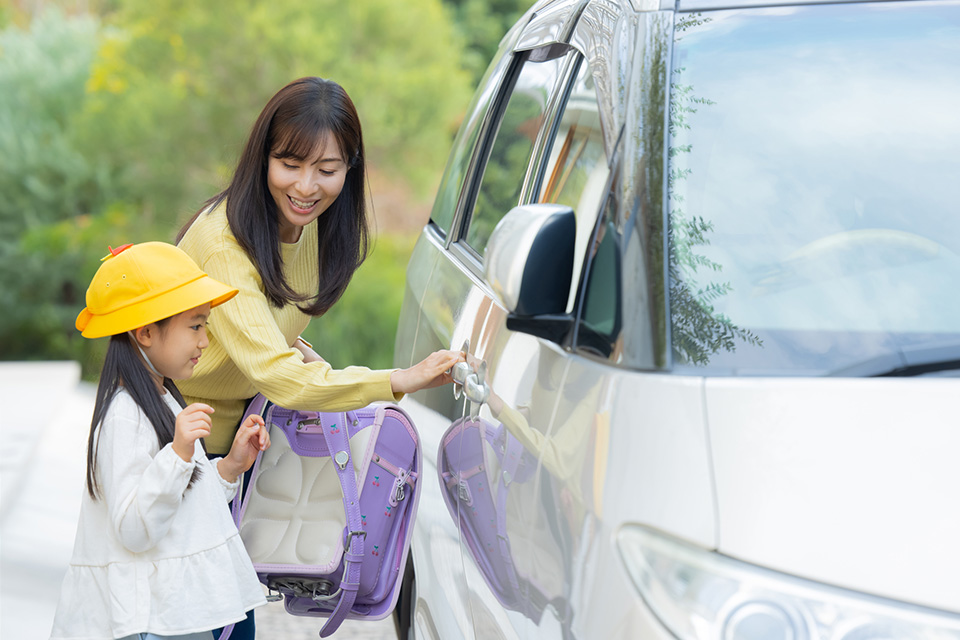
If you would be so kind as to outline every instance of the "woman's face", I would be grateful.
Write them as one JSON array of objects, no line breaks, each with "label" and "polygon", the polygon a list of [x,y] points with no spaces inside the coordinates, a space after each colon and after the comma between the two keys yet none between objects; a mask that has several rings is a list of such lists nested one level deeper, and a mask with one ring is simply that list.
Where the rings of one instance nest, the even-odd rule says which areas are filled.
[{"label": "woman's face", "polygon": [[271,154],[268,163],[267,181],[269,190],[280,212],[279,224],[281,242],[292,243],[298,241],[303,227],[318,218],[333,202],[342,191],[348,168],[336,139],[330,132],[326,132],[317,148],[323,150],[311,158],[300,160],[293,158],[278,158]]}]

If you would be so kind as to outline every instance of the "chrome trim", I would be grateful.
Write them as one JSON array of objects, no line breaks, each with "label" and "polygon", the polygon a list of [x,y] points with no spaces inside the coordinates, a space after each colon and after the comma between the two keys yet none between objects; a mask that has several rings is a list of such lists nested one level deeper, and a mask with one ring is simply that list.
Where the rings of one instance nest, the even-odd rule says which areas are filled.
[{"label": "chrome trim", "polygon": [[510,80],[510,71],[514,65],[514,53],[504,52],[483,82],[487,82],[477,90],[483,92],[490,91],[492,95],[488,98],[484,113],[478,126],[479,131],[477,141],[472,150],[466,167],[449,233],[445,237],[445,247],[449,248],[464,236],[464,212],[469,201],[473,199],[478,161],[485,151],[485,142],[488,137],[493,114],[498,113],[501,105],[504,83]]},{"label": "chrome trim", "polygon": [[576,23],[580,13],[587,4],[589,0],[558,0],[554,2],[549,2],[535,8],[532,16],[516,45],[515,51],[519,51],[537,48],[554,43],[566,43]]},{"label": "chrome trim", "polygon": [[[613,155],[614,144],[623,123],[628,97],[625,93],[625,79],[629,74],[633,51],[629,50],[622,51],[616,46],[617,41],[630,42],[637,28],[635,15],[625,14],[621,4],[613,0],[598,0],[585,7],[571,36],[570,43],[584,54],[596,87],[599,115],[604,138],[605,151],[608,157]],[[619,56],[614,58],[610,53]]]},{"label": "chrome trim", "polygon": [[558,86],[563,88],[554,92],[543,114],[545,123],[550,123],[548,127],[541,127],[533,147],[530,160],[527,167],[520,193],[520,204],[535,203],[542,177],[541,169],[545,168],[544,163],[551,145],[555,137],[563,111],[568,101],[583,56],[577,51],[573,49],[566,54],[567,58],[558,78]]}]

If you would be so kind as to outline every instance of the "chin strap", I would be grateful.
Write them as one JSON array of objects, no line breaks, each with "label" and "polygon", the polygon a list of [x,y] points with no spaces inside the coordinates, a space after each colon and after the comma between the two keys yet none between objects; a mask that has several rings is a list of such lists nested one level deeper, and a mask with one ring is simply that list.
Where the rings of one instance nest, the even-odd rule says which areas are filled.
[{"label": "chin strap", "polygon": [[137,340],[135,335],[133,331],[128,331],[129,334],[133,340],[133,344],[137,347],[140,353],[144,359],[150,370],[156,375],[163,379],[165,378],[154,366],[145,352],[142,348]]}]

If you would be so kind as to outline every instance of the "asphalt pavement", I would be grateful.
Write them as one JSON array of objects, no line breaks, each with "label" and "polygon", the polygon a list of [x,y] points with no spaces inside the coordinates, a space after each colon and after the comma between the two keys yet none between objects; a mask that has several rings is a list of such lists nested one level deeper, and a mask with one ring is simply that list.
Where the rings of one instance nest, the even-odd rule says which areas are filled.
[{"label": "asphalt pavement", "polygon": [[[46,640],[49,635],[61,585],[72,551],[84,482],[86,441],[95,398],[95,386],[81,381],[77,362],[0,363],[0,572],[0,637],[4,640]],[[324,619],[289,616],[278,602],[257,609],[258,640],[303,640],[317,638]],[[378,621],[347,620],[333,636],[346,640],[395,640],[396,635],[391,617]]]}]

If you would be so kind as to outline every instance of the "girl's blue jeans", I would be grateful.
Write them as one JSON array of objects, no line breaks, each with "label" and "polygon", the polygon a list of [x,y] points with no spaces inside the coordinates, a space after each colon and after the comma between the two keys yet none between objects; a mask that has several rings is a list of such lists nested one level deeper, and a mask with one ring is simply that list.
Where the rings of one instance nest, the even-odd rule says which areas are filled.
[{"label": "girl's blue jeans", "polygon": [[[235,624],[229,640],[254,640],[255,636],[255,626],[254,609],[247,612],[246,619]],[[218,629],[213,632],[213,638],[216,640],[220,638],[223,629]]]},{"label": "girl's blue jeans", "polygon": [[150,633],[140,633],[125,637],[121,640],[209,640],[213,637],[210,631],[188,634],[184,635],[168,636],[163,636]]}]

